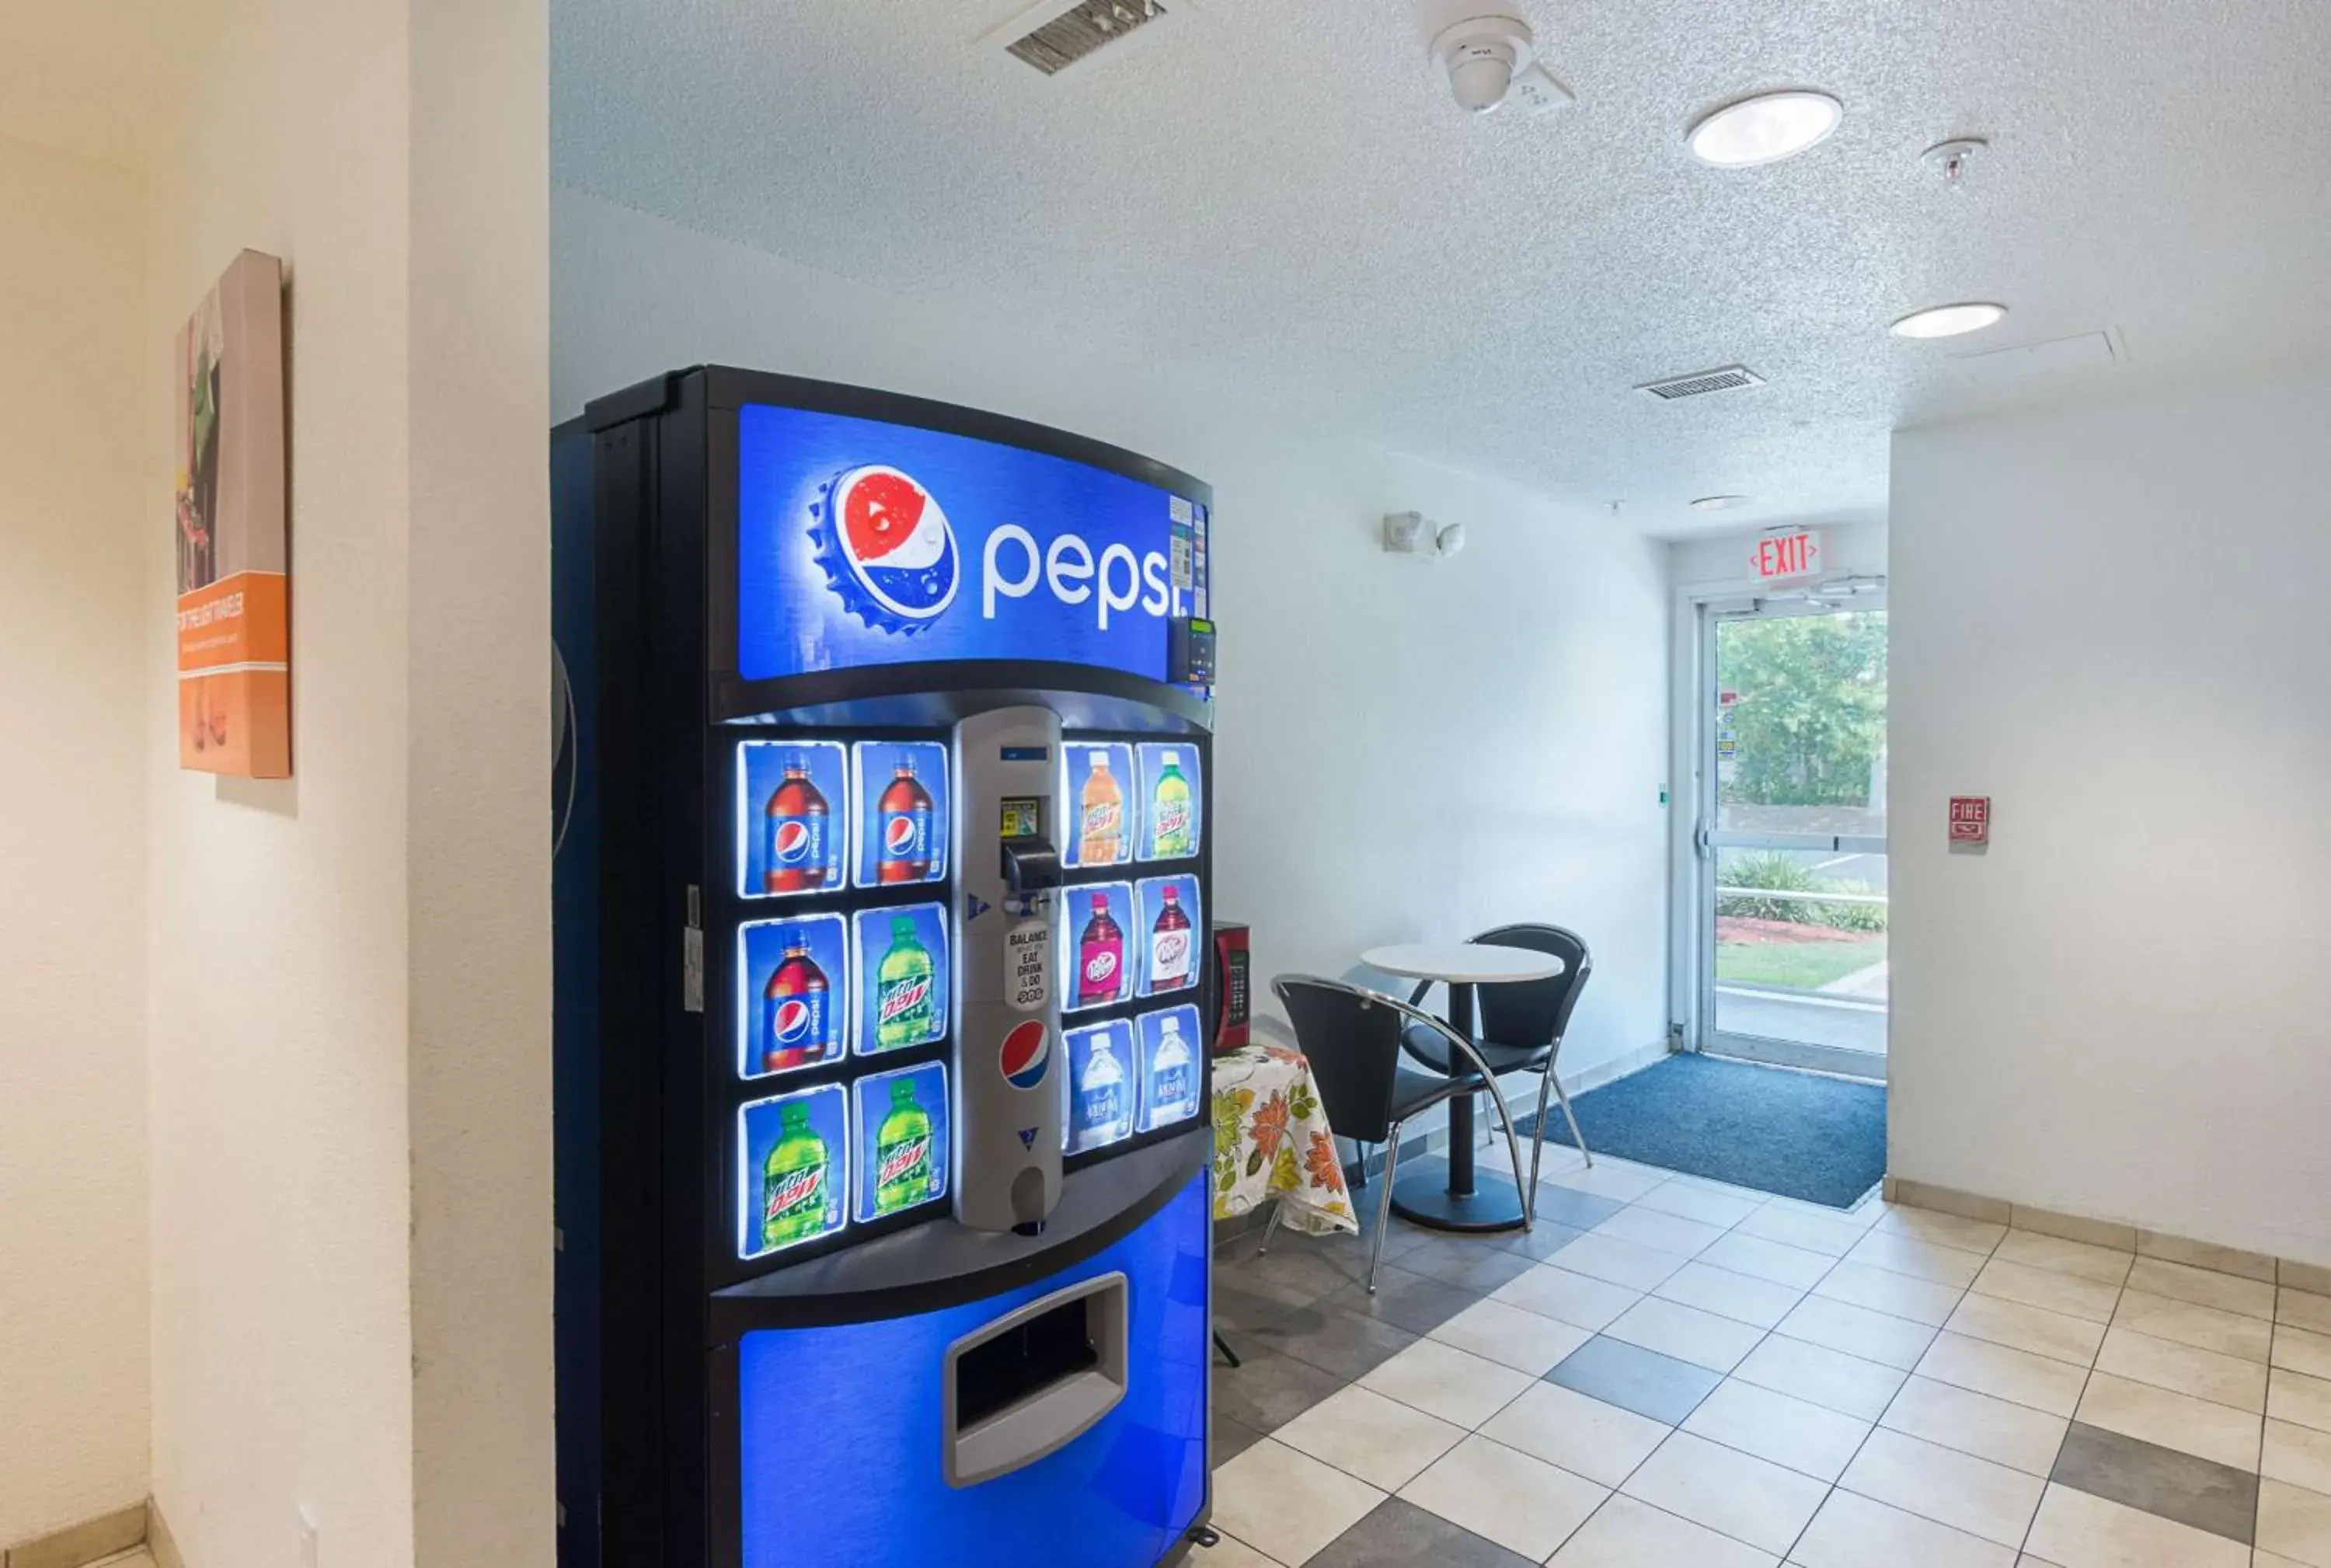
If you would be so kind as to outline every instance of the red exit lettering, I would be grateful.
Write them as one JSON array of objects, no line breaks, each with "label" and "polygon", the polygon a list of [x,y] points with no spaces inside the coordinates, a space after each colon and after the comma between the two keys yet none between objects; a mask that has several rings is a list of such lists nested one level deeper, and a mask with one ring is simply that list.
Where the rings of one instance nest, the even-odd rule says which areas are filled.
[{"label": "red exit lettering", "polygon": [[1817,532],[1802,530],[1793,533],[1763,537],[1756,540],[1753,559],[1754,573],[1760,580],[1811,575],[1820,570],[1822,562],[1821,538]]}]

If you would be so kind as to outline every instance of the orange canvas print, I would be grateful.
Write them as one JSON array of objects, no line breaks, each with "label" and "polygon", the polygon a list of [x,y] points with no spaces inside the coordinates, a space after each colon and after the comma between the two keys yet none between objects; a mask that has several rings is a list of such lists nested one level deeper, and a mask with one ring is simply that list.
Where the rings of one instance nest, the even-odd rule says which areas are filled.
[{"label": "orange canvas print", "polygon": [[275,257],[246,250],[238,255],[188,322],[176,347],[176,425],[180,444],[173,524],[176,565],[177,710],[181,767],[266,779],[290,774],[285,429],[281,266]]}]

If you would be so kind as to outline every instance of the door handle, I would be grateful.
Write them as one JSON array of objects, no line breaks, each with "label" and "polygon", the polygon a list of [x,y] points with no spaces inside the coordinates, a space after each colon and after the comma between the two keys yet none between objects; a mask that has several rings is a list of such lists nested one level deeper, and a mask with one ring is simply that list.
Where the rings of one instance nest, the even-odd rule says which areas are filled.
[{"label": "door handle", "polygon": [[1696,823],[1693,838],[1693,842],[1696,857],[1703,860],[1708,859],[1711,851],[1711,832],[1708,821],[1703,817]]}]

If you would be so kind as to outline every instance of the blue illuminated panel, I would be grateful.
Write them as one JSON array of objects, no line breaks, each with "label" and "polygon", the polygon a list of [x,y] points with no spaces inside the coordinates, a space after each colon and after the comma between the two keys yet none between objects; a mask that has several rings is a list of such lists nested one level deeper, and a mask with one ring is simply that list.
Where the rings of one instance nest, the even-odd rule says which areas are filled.
[{"label": "blue illuminated panel", "polygon": [[[914,1317],[745,1335],[738,1349],[743,1568],[895,1568],[903,1563],[945,1563],[956,1568],[1151,1568],[1194,1521],[1205,1497],[1208,1404],[1209,1172],[1202,1171],[1155,1216],[1113,1246],[1051,1277],[985,1300]],[[1100,1422],[1061,1449],[1023,1468],[957,1490],[942,1476],[943,1362],[948,1345],[997,1317],[1080,1279],[1123,1271],[1129,1280],[1128,1391]]]},{"label": "blue illuminated panel", "polygon": [[863,666],[964,660],[1054,660],[1102,668],[1163,681],[1167,676],[1167,619],[1203,602],[1203,578],[1193,543],[1205,508],[1159,488],[1080,462],[966,437],[842,415],[756,404],[738,410],[738,674],[753,680]]}]

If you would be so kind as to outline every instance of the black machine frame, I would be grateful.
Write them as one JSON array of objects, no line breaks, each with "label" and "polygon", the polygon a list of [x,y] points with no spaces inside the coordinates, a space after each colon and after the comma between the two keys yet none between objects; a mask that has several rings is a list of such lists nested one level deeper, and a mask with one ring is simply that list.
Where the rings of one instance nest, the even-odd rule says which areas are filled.
[{"label": "black machine frame", "polygon": [[[740,743],[848,730],[851,739],[940,738],[955,718],[999,705],[1050,705],[1078,741],[1177,740],[1197,751],[1202,836],[1195,858],[1070,871],[1069,884],[1194,873],[1203,889],[1197,988],[1080,1012],[1064,1026],[1080,1028],[1189,1002],[1211,1020],[1218,979],[1204,923],[1213,917],[1213,774],[1209,701],[1183,688],[1077,664],[1006,660],[890,666],[754,681],[737,673],[737,410],[762,402],[914,426],[1047,453],[1139,480],[1212,508],[1211,488],[1163,464],[1086,438],[951,404],[765,373],[700,367],[662,375],[594,403],[554,438],[587,443],[596,699],[579,719],[578,768],[593,769],[597,824],[595,1089],[598,1149],[596,1231],[586,1246],[596,1278],[596,1405],[588,1422],[597,1528],[592,1553],[560,1551],[566,1567],[726,1564],[737,1562],[735,1348],[745,1331],[935,1311],[1066,1267],[1104,1248],[1156,1210],[1210,1162],[1211,1050],[1198,1039],[1201,1117],[1063,1159],[1070,1177],[1101,1168],[1124,1202],[1112,1222],[1007,1249],[983,1269],[902,1268],[875,1285],[838,1261],[862,1245],[911,1254],[911,1233],[946,1214],[945,1199],[756,1260],[737,1258],[734,1169],[739,1107],[780,1090],[737,1072],[735,933],[738,924],[785,916],[955,900],[956,868],[937,882],[747,900],[724,872],[733,851],[734,775]],[[784,1091],[956,1056],[952,1035],[936,1044],[787,1074]]]}]

